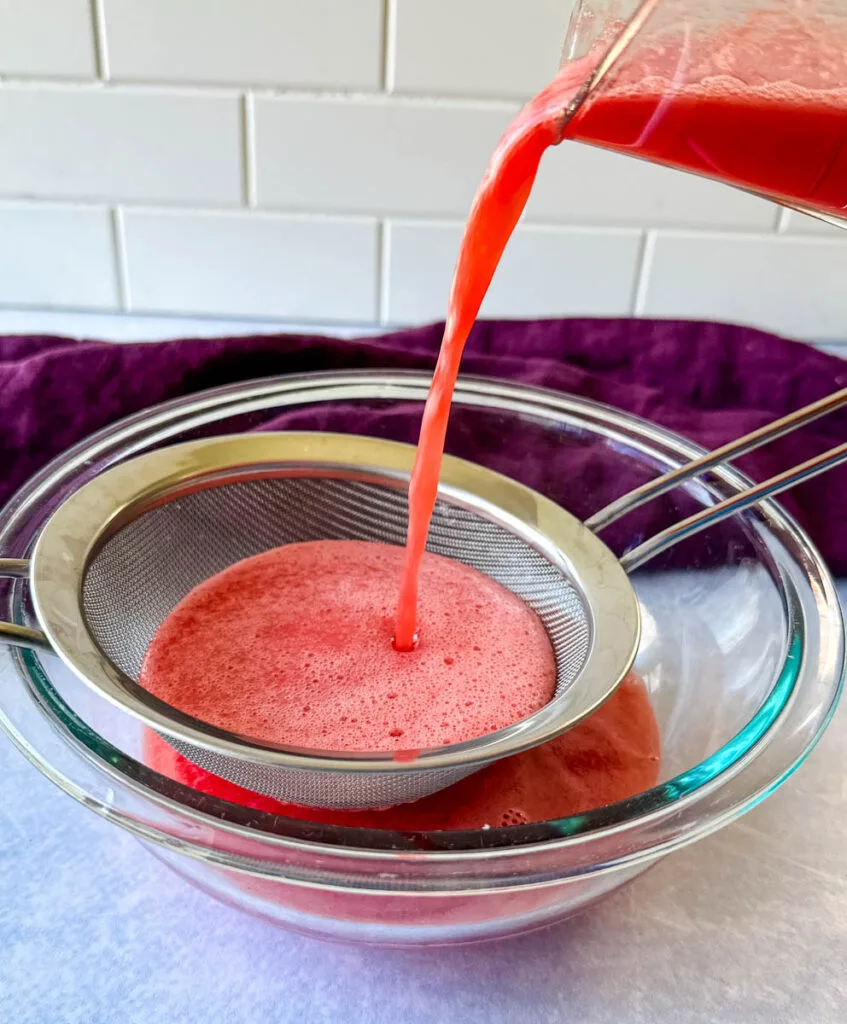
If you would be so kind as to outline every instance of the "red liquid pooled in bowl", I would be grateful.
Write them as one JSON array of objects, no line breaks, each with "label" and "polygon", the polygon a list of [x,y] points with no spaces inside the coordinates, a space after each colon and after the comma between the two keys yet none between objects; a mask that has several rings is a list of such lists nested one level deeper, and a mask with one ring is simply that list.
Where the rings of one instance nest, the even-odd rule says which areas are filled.
[{"label": "red liquid pooled in bowl", "polygon": [[[144,757],[147,764],[164,776],[199,791],[247,808],[311,822],[400,831],[466,830],[529,823],[575,815],[637,795],[657,784],[660,764],[660,735],[644,684],[631,674],[606,704],[580,725],[549,743],[491,765],[439,793],[419,801],[379,811],[336,811],[298,807],[263,797],[214,776],[181,757],[153,731],[145,732]],[[603,894],[593,879],[572,879],[558,887],[431,898],[425,896],[371,893],[365,890],[334,891],[289,884],[282,878],[258,877],[218,868],[234,890],[290,913],[389,926],[440,927],[472,924],[556,910],[559,900],[574,906],[587,906]]]},{"label": "red liquid pooled in bowl", "polygon": [[426,591],[421,606],[422,640],[412,653],[397,653],[391,644],[392,614],[404,550],[395,546],[353,541],[323,541],[288,545],[237,563],[194,589],[164,621],[145,655],[139,683],[159,698],[201,720],[239,734],[290,746],[332,750],[409,751],[472,739],[511,724],[542,708],[553,696],[556,674],[555,658],[544,627],[531,609],[497,582],[460,563],[427,553],[420,570]]},{"label": "red liquid pooled in bowl", "polygon": [[145,761],[153,770],[204,793],[253,809],[313,822],[400,831],[424,831],[477,829],[543,821],[578,814],[633,796],[657,784],[660,762],[660,734],[644,683],[632,673],[598,711],[573,729],[546,744],[495,763],[440,792],[416,802],[382,810],[346,811],[299,807],[256,794],[210,774],[182,757],[153,731],[145,734]]}]

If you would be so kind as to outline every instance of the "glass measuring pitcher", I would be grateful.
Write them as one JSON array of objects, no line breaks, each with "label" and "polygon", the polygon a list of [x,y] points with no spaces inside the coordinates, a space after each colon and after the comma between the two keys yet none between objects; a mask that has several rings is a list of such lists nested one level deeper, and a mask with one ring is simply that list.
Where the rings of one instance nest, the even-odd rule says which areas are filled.
[{"label": "glass measuring pitcher", "polygon": [[565,45],[563,71],[582,62],[592,70],[571,108],[563,135],[570,138],[717,179],[847,227],[847,0],[581,0],[573,15]]}]

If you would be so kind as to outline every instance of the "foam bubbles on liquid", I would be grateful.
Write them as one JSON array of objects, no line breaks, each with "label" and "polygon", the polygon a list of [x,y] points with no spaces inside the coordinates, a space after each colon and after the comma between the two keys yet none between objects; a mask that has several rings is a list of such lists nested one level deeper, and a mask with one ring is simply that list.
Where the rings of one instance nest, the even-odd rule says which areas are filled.
[{"label": "foam bubbles on liquid", "polygon": [[678,24],[674,18],[658,31],[647,32],[631,58],[623,62],[613,83],[604,89],[605,94],[637,98],[672,95],[760,104],[797,105],[805,108],[828,107],[847,108],[847,25],[840,14],[830,20],[809,10],[784,8],[777,10],[752,10],[740,19],[727,18],[726,23]]},{"label": "foam bubbles on liquid", "polygon": [[140,684],[168,703],[204,721],[260,740],[330,750],[410,750],[461,742],[510,725],[543,707],[553,696],[556,672],[553,651],[541,621],[522,601],[494,581],[463,564],[428,553],[421,566],[420,642],[413,652],[398,653],[392,646],[393,614],[403,556],[403,548],[355,541],[323,541],[289,545],[236,564],[192,591],[162,624],[144,659]]}]

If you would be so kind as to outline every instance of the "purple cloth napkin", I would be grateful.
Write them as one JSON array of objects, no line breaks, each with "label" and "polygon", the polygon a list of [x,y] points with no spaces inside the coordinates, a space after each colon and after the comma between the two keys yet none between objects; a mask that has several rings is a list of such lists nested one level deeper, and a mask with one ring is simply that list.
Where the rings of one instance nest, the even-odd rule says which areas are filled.
[{"label": "purple cloth napkin", "polygon": [[[794,342],[751,329],[699,322],[585,319],[581,320],[479,322],[469,340],[462,371],[522,381],[596,399],[652,420],[712,448],[847,384],[847,362]],[[431,370],[441,337],[442,324],[352,342],[323,337],[288,335],[129,344],[72,341],[56,337],[0,337],[0,506],[41,466],[76,441],[118,419],[168,399],[227,383],[280,374],[329,369],[406,368]],[[468,432],[459,414],[452,423],[449,450],[469,458],[484,452],[487,463],[544,490],[583,517],[637,482],[606,470],[602,450],[570,449],[552,462],[545,451],[516,451],[492,430]],[[794,490],[783,502],[811,534],[835,574],[847,574],[847,471],[843,467]],[[739,466],[759,480],[847,438],[847,413],[840,412],[739,461]],[[620,550],[680,512],[679,498],[658,502],[630,520],[613,545]],[[309,427],[336,425],[343,413],[347,429],[362,427],[367,413],[334,410],[318,416],[287,415],[273,425]],[[415,440],[418,411],[400,408],[370,417],[394,418],[390,435]]]}]

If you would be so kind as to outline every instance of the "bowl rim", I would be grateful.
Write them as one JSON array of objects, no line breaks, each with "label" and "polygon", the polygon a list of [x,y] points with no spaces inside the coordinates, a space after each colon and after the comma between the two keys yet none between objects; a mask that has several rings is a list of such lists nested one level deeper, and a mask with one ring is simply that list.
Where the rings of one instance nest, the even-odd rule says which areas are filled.
[{"label": "bowl rim", "polygon": [[[88,750],[88,759],[142,794],[180,815],[198,817],[203,823],[246,838],[355,859],[383,858],[411,846],[429,862],[441,859],[511,857],[585,844],[617,835],[688,807],[727,779],[730,769],[739,774],[760,750],[761,743],[778,727],[802,672],[807,669],[806,617],[801,614],[775,686],[752,720],[717,751],[687,771],[636,796],[583,814],[533,825],[462,832],[399,833],[346,826],[309,824],[310,839],[298,835],[305,823],[264,812],[250,812],[251,827],[236,821],[245,808],[214,797],[204,797],[203,804],[221,812],[230,820],[187,806],[180,798],[197,791],[159,776],[167,784],[158,795],[116,769],[103,754],[105,749],[148,773],[153,772],[99,738],[104,750]],[[97,456],[123,458],[179,432],[223,417],[278,407],[280,394],[297,397],[287,404],[362,398],[421,400],[431,377],[416,371],[333,371],[248,381],[173,400],[113,424],[77,444],[25,484],[0,515],[0,544],[28,516],[35,513],[49,492]],[[543,388],[486,378],[463,376],[457,388],[457,399],[473,406],[481,395],[501,401],[499,408],[588,427],[658,460],[696,458],[704,449],[669,430],[601,403]],[[774,777],[723,813],[705,819],[674,840],[642,845],[614,862],[635,862],[638,856],[653,857],[702,836],[742,813],[787,778],[817,743],[832,716],[845,678],[844,627],[838,598],[830,574],[808,537],[782,508],[768,500],[757,516],[773,534],[800,554],[804,580],[813,570],[818,584],[814,595],[832,627],[828,651],[829,694],[815,731],[798,755],[786,762]],[[748,486],[745,475],[724,466],[712,476],[732,488]],[[51,766],[32,750],[24,752],[40,769],[74,796],[74,783],[61,784]],[[256,828],[256,818],[263,816],[293,826],[282,833]],[[783,600],[789,604],[797,586],[782,572]],[[114,814],[89,795],[84,803],[114,818]],[[16,613],[22,614],[21,586],[14,587]],[[36,655],[24,651],[17,664],[37,663]],[[332,842],[342,835],[343,845]]]}]

